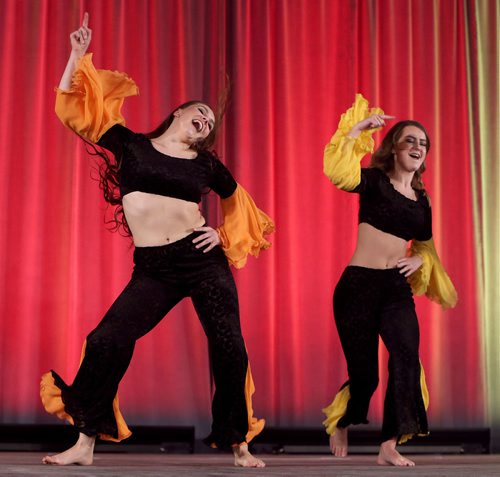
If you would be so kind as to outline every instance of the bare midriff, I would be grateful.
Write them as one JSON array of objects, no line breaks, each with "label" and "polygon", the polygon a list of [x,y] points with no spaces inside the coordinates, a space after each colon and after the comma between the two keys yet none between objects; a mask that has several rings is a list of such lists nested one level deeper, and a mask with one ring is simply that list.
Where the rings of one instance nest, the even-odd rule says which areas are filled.
[{"label": "bare midriff", "polygon": [[359,224],[357,245],[354,254],[348,265],[353,265],[376,269],[382,269],[395,268],[398,260],[406,255],[407,243],[405,240],[390,234],[381,231],[366,223]]},{"label": "bare midriff", "polygon": [[203,226],[205,221],[196,203],[170,197],[136,191],[126,194],[123,198],[123,208],[127,222],[133,237],[134,245],[138,247],[159,246],[170,244],[183,238],[192,233],[195,228]]}]

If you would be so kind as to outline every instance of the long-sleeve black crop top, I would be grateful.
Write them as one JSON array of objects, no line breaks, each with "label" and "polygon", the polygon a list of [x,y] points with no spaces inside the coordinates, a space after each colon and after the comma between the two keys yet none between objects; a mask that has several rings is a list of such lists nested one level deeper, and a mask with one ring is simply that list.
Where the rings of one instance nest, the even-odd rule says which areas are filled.
[{"label": "long-sleeve black crop top", "polygon": [[432,221],[431,208],[427,196],[423,190],[416,190],[417,200],[411,200],[396,190],[390,181],[389,177],[381,170],[377,168],[361,168],[361,182],[351,192],[360,193],[359,223],[367,223],[384,232],[394,235],[407,241],[415,239],[421,241],[429,240],[432,236]]},{"label": "long-sleeve black crop top", "polygon": [[122,197],[131,192],[138,191],[176,198],[197,203],[201,201],[202,194],[212,189],[223,199],[227,198],[233,194],[238,185],[227,168],[212,154],[208,152],[200,152],[196,158],[188,159],[169,156],[155,149],[148,138],[143,134],[133,132],[124,126],[116,124],[104,133],[97,144],[113,153],[120,165],[119,179],[120,183],[120,190]]}]

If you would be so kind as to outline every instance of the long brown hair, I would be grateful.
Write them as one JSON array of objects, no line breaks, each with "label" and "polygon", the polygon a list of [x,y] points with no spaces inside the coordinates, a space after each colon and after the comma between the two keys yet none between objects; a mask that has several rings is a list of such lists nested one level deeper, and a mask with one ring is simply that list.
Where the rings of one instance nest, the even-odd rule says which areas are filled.
[{"label": "long brown hair", "polygon": [[[393,149],[395,145],[399,140],[405,127],[410,126],[416,127],[424,133],[426,138],[426,151],[428,152],[431,146],[430,139],[426,130],[422,124],[413,120],[405,120],[397,123],[389,130],[383,139],[382,142],[372,156],[371,160],[370,167],[379,168],[387,174],[394,169],[394,156]],[[426,159],[415,173],[412,180],[412,188],[419,190],[425,189],[422,179],[422,175],[426,168],[426,161]]]}]

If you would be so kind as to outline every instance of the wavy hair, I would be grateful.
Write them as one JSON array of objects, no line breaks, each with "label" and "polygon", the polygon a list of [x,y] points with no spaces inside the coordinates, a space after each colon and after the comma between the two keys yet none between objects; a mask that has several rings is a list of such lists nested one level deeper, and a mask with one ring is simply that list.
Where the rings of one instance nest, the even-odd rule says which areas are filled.
[{"label": "wavy hair", "polygon": [[[372,156],[370,166],[371,167],[380,169],[386,173],[386,174],[394,170],[394,155],[393,150],[395,145],[399,140],[405,127],[410,126],[416,127],[424,133],[426,138],[426,151],[428,152],[431,146],[430,139],[426,130],[422,124],[413,120],[405,120],[397,123],[387,132],[380,145]],[[425,189],[422,179],[422,175],[426,169],[426,160],[424,160],[421,166],[415,173],[412,180],[412,188],[419,190]]]}]

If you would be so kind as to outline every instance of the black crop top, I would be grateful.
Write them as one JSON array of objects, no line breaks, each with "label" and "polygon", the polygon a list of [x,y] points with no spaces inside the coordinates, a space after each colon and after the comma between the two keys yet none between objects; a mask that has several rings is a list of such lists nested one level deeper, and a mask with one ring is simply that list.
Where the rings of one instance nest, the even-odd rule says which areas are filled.
[{"label": "black crop top", "polygon": [[377,168],[361,168],[361,183],[352,192],[360,193],[359,223],[367,223],[384,232],[394,235],[407,241],[414,239],[421,241],[429,240],[432,236],[432,223],[431,208],[427,196],[423,190],[416,190],[417,197],[416,201],[408,198],[396,190],[390,181],[389,177],[381,170]]},{"label": "black crop top", "polygon": [[195,159],[187,159],[169,156],[156,150],[151,143],[150,139],[143,134],[133,132],[127,128],[117,124],[104,133],[97,144],[111,151],[120,165],[119,179],[120,183],[120,192],[122,197],[131,192],[138,191],[176,198],[197,203],[201,202],[201,195],[211,189],[215,191],[222,199],[227,198],[233,194],[238,185],[226,167],[212,154],[208,152],[200,152]]}]

